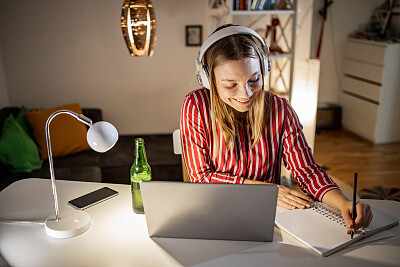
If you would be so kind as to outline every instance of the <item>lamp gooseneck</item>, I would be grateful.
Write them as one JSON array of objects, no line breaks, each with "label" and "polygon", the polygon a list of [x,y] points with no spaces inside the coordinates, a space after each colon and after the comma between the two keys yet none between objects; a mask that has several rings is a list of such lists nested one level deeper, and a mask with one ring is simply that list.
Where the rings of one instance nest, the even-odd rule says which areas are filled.
[{"label": "lamp gooseneck", "polygon": [[51,180],[53,194],[55,210],[56,217],[56,221],[60,220],[58,202],[57,192],[56,187],[54,170],[53,163],[51,144],[49,129],[50,124],[54,117],[60,114],[67,114],[72,116],[89,126],[93,125],[92,120],[91,120],[83,115],[67,110],[60,110],[51,114],[47,120],[45,128],[46,139],[48,155],[49,164]]}]

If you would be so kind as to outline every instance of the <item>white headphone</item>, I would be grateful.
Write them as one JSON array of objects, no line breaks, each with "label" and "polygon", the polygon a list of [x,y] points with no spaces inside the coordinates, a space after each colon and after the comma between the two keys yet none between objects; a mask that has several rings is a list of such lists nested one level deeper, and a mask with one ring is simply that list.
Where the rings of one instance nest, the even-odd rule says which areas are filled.
[{"label": "white headphone", "polygon": [[240,26],[230,26],[217,31],[214,33],[205,41],[201,47],[196,60],[196,70],[197,77],[199,84],[204,86],[205,88],[210,89],[209,73],[209,69],[207,64],[203,64],[202,60],[205,53],[212,45],[223,38],[228,36],[240,34],[249,35],[256,38],[260,42],[262,50],[257,49],[258,54],[261,62],[261,68],[263,76],[266,76],[268,72],[271,68],[271,63],[269,57],[269,48],[266,43],[264,39],[257,33],[253,30],[246,27]]}]

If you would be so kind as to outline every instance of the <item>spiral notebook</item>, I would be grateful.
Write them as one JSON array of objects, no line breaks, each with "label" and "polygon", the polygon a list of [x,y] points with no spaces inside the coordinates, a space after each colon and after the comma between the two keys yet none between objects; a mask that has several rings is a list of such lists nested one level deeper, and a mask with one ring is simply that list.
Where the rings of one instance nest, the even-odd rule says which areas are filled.
[{"label": "spiral notebook", "polygon": [[357,231],[354,235],[353,240],[346,232],[347,227],[343,219],[339,210],[334,209],[326,204],[319,202],[313,202],[310,209],[300,209],[283,211],[276,214],[275,222],[276,226],[308,247],[320,255],[326,257],[362,239],[398,225],[397,219],[391,216],[371,207],[373,214],[373,218],[369,227]]}]

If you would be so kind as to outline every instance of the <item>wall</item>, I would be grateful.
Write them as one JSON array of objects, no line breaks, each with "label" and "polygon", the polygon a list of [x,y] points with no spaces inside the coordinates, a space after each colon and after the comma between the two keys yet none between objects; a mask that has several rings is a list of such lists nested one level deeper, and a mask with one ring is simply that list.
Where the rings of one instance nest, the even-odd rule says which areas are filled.
[{"label": "wall", "polygon": [[[104,119],[114,123],[121,133],[168,133],[179,127],[180,108],[185,94],[197,86],[194,62],[198,48],[185,46],[185,24],[204,24],[205,0],[155,0],[158,40],[154,57],[131,58],[123,41],[120,25],[120,11],[123,1],[105,0],[73,0],[69,1],[51,0],[1,0],[0,5],[0,41],[5,73],[0,72],[0,105],[25,105],[31,108],[51,107],[68,103],[77,102],[86,107],[98,107],[103,110]],[[341,68],[346,38],[348,34],[366,24],[374,8],[380,4],[383,0],[335,0],[328,12],[328,20],[325,25],[320,71],[319,102],[339,103]],[[296,57],[300,56],[301,47],[307,38],[298,34]],[[300,1],[301,12],[307,12],[310,0]],[[323,0],[316,0],[316,5],[321,4]],[[299,24],[303,18],[299,13]]]},{"label": "wall", "polygon": [[18,106],[23,104],[30,108],[45,108],[69,103],[78,102],[84,107],[98,107],[102,109],[104,118],[114,124],[121,134],[170,133],[179,126],[180,110],[185,94],[198,87],[195,75],[195,58],[199,47],[185,47],[185,24],[203,24],[205,2],[196,0],[154,0],[158,37],[154,57],[130,57],[122,36],[120,21],[122,1],[108,0],[72,0],[68,1],[56,0],[1,0],[0,5],[0,38],[8,90],[9,104]]},{"label": "wall", "polygon": [[9,106],[9,100],[7,86],[5,75],[4,65],[3,62],[3,58],[2,54],[1,45],[0,46],[0,109],[4,107]]},{"label": "wall", "polygon": [[[320,73],[319,102],[340,103],[340,94],[341,88],[340,81],[342,73],[342,64],[344,55],[347,36],[357,30],[364,28],[368,23],[373,10],[381,4],[384,0],[335,0],[328,10],[328,18],[325,23],[323,40],[320,61]],[[318,17],[318,10],[323,4],[324,0],[315,0],[316,9],[314,14]],[[314,24],[317,28],[316,35],[313,36],[314,42],[318,42],[320,23]]]}]

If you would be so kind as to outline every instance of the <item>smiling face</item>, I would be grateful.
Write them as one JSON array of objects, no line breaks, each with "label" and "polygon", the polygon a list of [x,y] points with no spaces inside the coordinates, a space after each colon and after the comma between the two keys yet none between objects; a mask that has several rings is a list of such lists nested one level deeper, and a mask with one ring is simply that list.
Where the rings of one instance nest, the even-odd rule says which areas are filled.
[{"label": "smiling face", "polygon": [[253,94],[263,88],[263,79],[261,71],[259,59],[253,58],[244,58],[239,60],[229,60],[217,66],[214,70],[215,82],[218,93],[222,101],[240,113],[248,111],[251,107],[254,101]]}]

